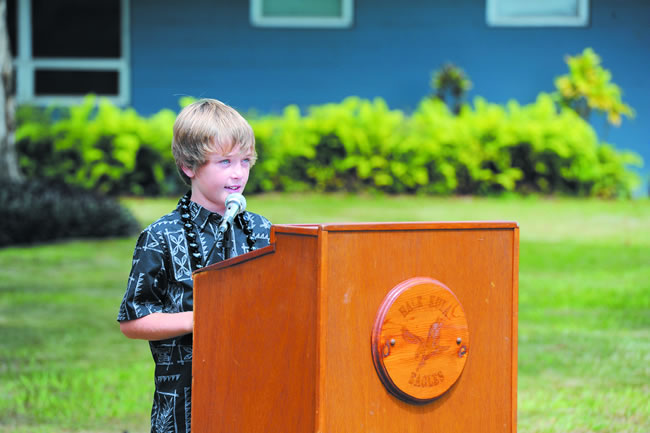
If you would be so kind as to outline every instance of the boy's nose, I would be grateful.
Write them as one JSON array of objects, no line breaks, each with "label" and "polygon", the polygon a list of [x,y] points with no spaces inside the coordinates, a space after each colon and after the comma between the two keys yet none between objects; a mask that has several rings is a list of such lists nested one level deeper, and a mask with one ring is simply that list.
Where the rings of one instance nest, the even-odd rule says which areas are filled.
[{"label": "boy's nose", "polygon": [[243,171],[244,169],[242,165],[238,163],[233,166],[232,176],[236,178],[241,178],[243,175]]}]

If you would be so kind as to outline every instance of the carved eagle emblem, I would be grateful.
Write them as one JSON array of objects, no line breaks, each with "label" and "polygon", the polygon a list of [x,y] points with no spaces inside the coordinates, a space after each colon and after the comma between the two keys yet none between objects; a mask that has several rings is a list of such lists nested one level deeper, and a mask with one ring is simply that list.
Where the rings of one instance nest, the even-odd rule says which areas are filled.
[{"label": "carved eagle emblem", "polygon": [[402,338],[408,343],[413,344],[417,344],[418,348],[415,355],[415,358],[420,360],[416,371],[425,365],[426,361],[436,354],[446,351],[450,346],[440,346],[439,344],[443,325],[441,319],[432,323],[426,336],[426,340],[410,332],[406,327],[402,327]]}]

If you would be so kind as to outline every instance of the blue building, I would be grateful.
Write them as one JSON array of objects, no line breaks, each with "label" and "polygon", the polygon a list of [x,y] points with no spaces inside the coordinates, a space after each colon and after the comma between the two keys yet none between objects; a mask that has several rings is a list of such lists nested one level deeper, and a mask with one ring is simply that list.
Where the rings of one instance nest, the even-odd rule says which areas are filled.
[{"label": "blue building", "polygon": [[348,96],[383,97],[392,108],[413,109],[430,91],[430,73],[449,61],[463,68],[474,84],[469,97],[480,95],[492,102],[503,103],[512,98],[524,103],[532,102],[540,91],[552,92],[554,78],[567,72],[564,56],[579,54],[587,47],[593,48],[624,92],[623,99],[636,110],[636,119],[625,119],[620,128],[608,127],[603,117],[593,122],[603,140],[637,152],[650,162],[650,4],[647,0],[404,0],[400,2],[381,0],[136,0],[8,0],[9,24],[16,61],[19,101],[67,103],[90,91],[111,96],[116,102],[132,106],[145,115],[165,107],[177,109],[179,96],[216,97],[241,110],[278,111],[288,104],[310,105],[339,101]]}]

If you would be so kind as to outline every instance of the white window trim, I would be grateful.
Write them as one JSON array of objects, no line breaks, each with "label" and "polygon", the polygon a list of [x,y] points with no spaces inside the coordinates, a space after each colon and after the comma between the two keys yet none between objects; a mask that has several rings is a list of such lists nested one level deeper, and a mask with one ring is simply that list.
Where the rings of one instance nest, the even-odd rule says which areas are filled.
[{"label": "white window trim", "polygon": [[267,17],[262,14],[264,0],[250,0],[250,21],[252,26],[259,27],[279,27],[302,28],[344,28],[352,26],[353,20],[354,0],[341,0],[341,9],[342,15],[339,17],[327,17],[311,16],[297,17],[293,16],[279,17]]},{"label": "white window trim", "polygon": [[552,27],[573,26],[578,27],[583,26],[587,26],[589,22],[589,0],[576,0],[578,11],[577,15],[572,17],[548,15],[546,16],[537,15],[525,16],[508,16],[500,15],[498,11],[498,4],[503,0],[486,0],[486,21],[488,25],[498,27],[502,26],[509,27]]},{"label": "white window trim", "polygon": [[119,105],[128,105],[130,101],[130,12],[130,0],[121,0],[121,58],[90,59],[84,58],[33,58],[31,50],[32,45],[31,36],[31,0],[18,0],[17,20],[18,24],[17,47],[18,54],[14,62],[16,73],[16,95],[18,103],[28,103],[38,105],[70,105],[80,103],[85,95],[75,96],[35,96],[34,74],[36,69],[41,68],[86,71],[99,70],[118,71],[118,96],[102,95],[97,95]]}]

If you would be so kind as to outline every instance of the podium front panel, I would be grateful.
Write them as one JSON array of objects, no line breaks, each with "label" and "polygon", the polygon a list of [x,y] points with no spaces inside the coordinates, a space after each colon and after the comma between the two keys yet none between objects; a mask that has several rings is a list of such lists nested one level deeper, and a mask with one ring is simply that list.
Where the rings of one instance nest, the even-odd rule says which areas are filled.
[{"label": "podium front panel", "polygon": [[[323,324],[327,338],[323,367],[325,376],[320,423],[322,432],[352,433],[365,432],[398,433],[433,431],[454,432],[511,432],[516,430],[516,354],[518,233],[516,227],[496,228],[477,227],[413,230],[396,230],[388,225],[385,230],[377,229],[366,231],[343,227],[327,231],[328,265]],[[452,290],[465,310],[472,342],[464,370],[456,383],[444,394],[432,402],[420,405],[404,402],[387,391],[374,370],[369,341],[377,311],[384,297],[395,286],[413,277],[428,277],[442,282]]]}]

